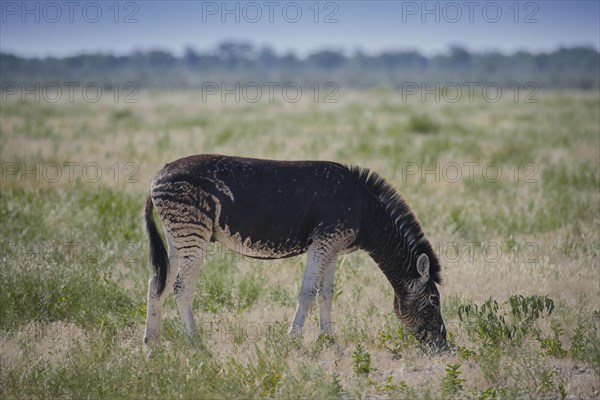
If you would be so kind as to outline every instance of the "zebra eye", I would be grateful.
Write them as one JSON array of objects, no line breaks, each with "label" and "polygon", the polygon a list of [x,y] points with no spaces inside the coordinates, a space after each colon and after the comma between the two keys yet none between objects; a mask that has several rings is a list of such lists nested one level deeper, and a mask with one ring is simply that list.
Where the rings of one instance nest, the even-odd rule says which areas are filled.
[{"label": "zebra eye", "polygon": [[438,307],[439,307],[440,303],[439,298],[439,296],[435,294],[431,294],[429,297],[430,302],[433,306]]}]

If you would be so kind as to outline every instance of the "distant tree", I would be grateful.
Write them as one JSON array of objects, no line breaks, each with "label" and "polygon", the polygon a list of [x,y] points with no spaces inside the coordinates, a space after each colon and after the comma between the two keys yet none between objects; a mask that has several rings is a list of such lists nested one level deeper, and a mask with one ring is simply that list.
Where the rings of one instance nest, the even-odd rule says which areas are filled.
[{"label": "distant tree", "polygon": [[161,50],[150,50],[146,55],[147,60],[150,66],[163,67],[167,67],[172,66],[176,63],[177,59],[169,52]]},{"label": "distant tree", "polygon": [[188,66],[195,67],[200,63],[201,57],[199,53],[198,53],[192,48],[188,46],[188,47],[185,48],[183,57],[185,62]]},{"label": "distant tree", "polygon": [[270,70],[276,67],[278,63],[278,57],[272,49],[268,47],[263,47],[258,53],[257,60],[259,68],[264,68]]},{"label": "distant tree", "polygon": [[469,68],[471,61],[471,54],[467,50],[462,47],[458,46],[451,46],[450,51],[448,58],[449,63],[450,67],[459,69],[462,68]]},{"label": "distant tree", "polygon": [[342,54],[335,51],[327,50],[323,50],[309,55],[306,61],[310,65],[327,70],[331,70],[340,67],[346,61],[346,57]]},{"label": "distant tree", "polygon": [[236,62],[242,60],[246,60],[250,58],[254,49],[252,44],[248,42],[224,41],[219,44],[217,48],[217,54],[225,63],[229,63]]}]

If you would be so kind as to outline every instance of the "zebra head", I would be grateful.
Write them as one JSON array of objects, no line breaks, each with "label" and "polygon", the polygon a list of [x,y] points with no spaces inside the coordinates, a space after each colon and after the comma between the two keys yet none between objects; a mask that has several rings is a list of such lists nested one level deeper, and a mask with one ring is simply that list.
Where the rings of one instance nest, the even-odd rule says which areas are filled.
[{"label": "zebra head", "polygon": [[446,330],[440,309],[440,295],[435,282],[430,276],[429,269],[430,265],[428,256],[423,253],[417,258],[416,267],[419,277],[415,279],[411,279],[405,282],[396,292],[394,300],[394,311],[399,318],[415,335],[423,344],[431,345],[436,347],[443,348],[446,346]]}]

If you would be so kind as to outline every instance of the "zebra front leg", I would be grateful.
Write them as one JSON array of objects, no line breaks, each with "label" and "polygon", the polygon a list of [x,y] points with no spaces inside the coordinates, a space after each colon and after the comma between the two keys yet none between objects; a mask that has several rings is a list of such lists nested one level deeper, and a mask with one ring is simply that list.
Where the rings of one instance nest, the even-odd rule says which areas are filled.
[{"label": "zebra front leg", "polygon": [[146,324],[144,336],[144,345],[146,353],[150,354],[153,348],[159,344],[160,340],[160,334],[162,322],[162,306],[166,298],[171,292],[173,288],[174,280],[176,275],[174,271],[178,264],[177,252],[173,245],[167,233],[165,232],[168,246],[169,264],[166,283],[164,290],[159,296],[158,291],[158,279],[154,276],[150,279],[148,284],[147,313]]},{"label": "zebra front leg", "polygon": [[174,287],[174,291],[179,312],[182,319],[185,331],[189,339],[192,343],[196,343],[196,327],[193,315],[193,302],[202,259],[200,250],[196,249],[196,253],[181,257],[179,272],[175,281]]},{"label": "zebra front leg", "polygon": [[297,300],[297,306],[293,322],[289,329],[288,334],[291,338],[300,336],[309,311],[315,299],[318,288],[322,283],[324,272],[332,257],[335,259],[335,254],[332,255],[327,248],[317,243],[313,243],[308,250],[307,262],[300,291]]},{"label": "zebra front leg", "polygon": [[321,283],[318,287],[318,299],[319,311],[320,333],[323,334],[329,334],[333,333],[333,329],[331,317],[331,312],[334,293],[334,278],[337,261],[335,257],[326,267],[323,276]]}]

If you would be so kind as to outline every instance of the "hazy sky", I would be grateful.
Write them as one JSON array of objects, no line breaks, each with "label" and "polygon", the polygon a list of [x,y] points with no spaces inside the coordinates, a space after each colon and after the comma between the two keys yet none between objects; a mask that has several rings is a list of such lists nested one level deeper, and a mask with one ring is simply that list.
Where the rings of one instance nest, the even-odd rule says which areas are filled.
[{"label": "hazy sky", "polygon": [[259,45],[268,45],[280,52],[292,51],[304,55],[317,49],[327,48],[351,52],[357,49],[368,52],[378,52],[388,49],[415,49],[428,54],[445,51],[449,45],[461,45],[472,50],[497,50],[508,52],[524,49],[537,52],[551,50],[561,46],[584,45],[600,48],[600,12],[599,1],[390,1],[232,1],[132,1],[128,2],[102,1],[89,2],[83,1],[28,2],[3,0],[0,4],[0,50],[27,56],[61,56],[87,52],[102,51],[122,54],[132,50],[158,48],[180,53],[187,45],[204,51],[227,39],[245,39]]}]

